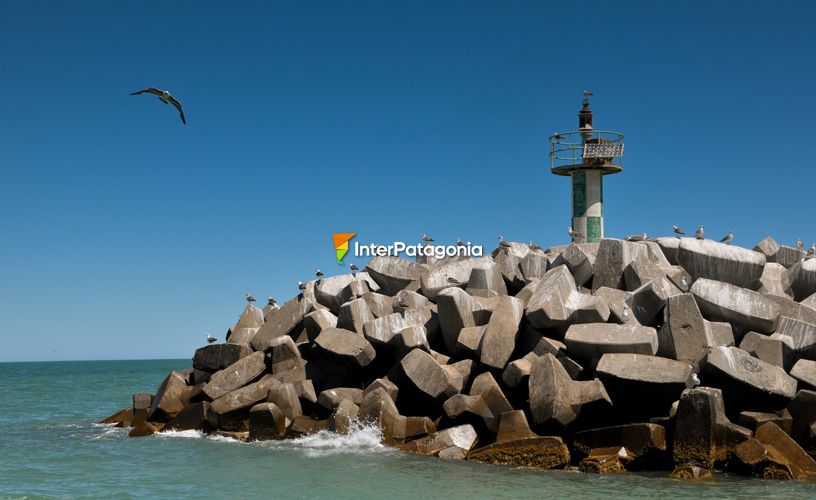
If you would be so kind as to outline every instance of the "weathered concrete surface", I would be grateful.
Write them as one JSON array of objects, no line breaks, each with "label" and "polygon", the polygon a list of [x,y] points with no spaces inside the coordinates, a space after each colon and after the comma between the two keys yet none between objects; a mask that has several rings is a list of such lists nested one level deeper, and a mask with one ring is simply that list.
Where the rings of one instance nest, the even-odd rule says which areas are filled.
[{"label": "weathered concrete surface", "polygon": [[787,270],[785,267],[777,263],[770,262],[765,264],[763,272],[760,278],[760,282],[761,286],[758,291],[762,294],[779,296],[789,298],[793,297]]},{"label": "weathered concrete surface", "polygon": [[366,340],[377,346],[390,345],[394,336],[403,330],[412,326],[423,325],[427,323],[429,318],[425,316],[421,309],[407,309],[404,314],[394,313],[373,320],[362,325]]},{"label": "weathered concrete surface", "polygon": [[805,389],[812,390],[816,389],[816,361],[800,359],[794,365],[790,372],[791,376],[798,380],[800,388]]},{"label": "weathered concrete surface", "polygon": [[569,425],[578,418],[584,405],[592,403],[611,406],[611,401],[602,383],[597,380],[579,382],[571,379],[558,360],[552,354],[546,354],[533,360],[529,382],[530,409],[535,423],[540,424],[554,423],[563,427]]},{"label": "weathered concrete surface", "polygon": [[520,267],[526,283],[534,279],[541,278],[545,275],[549,268],[549,261],[546,256],[539,250],[529,252],[526,256],[521,259]]},{"label": "weathered concrete surface", "polygon": [[305,315],[311,312],[315,308],[313,303],[304,297],[296,297],[286,302],[281,308],[271,312],[267,320],[260,329],[252,340],[251,345],[254,350],[259,351],[264,350],[270,346],[273,339],[294,332],[298,327],[302,325]]},{"label": "weathered concrete surface", "polygon": [[315,341],[316,345],[331,358],[347,363],[352,366],[361,367],[365,367],[375,359],[376,353],[373,347],[367,340],[357,333],[347,330],[339,328],[331,328],[322,331]]},{"label": "weathered concrete surface", "polygon": [[369,393],[381,387],[386,393],[392,400],[392,401],[396,401],[398,394],[399,389],[396,384],[395,384],[386,378],[379,378],[370,383],[363,391],[363,399]]},{"label": "weathered concrete surface", "polygon": [[804,251],[797,248],[783,245],[780,245],[775,261],[787,268],[791,267],[795,264],[803,259],[806,255]]},{"label": "weathered concrete surface", "polygon": [[335,409],[343,400],[348,400],[357,405],[362,405],[364,398],[364,392],[362,389],[350,387],[338,387],[322,391],[318,396],[318,405],[325,409],[330,411]]},{"label": "weathered concrete surface", "polygon": [[426,328],[421,325],[416,325],[405,328],[392,338],[391,342],[400,358],[413,349],[418,348],[429,352],[430,350]]},{"label": "weathered concrete surface", "polygon": [[632,292],[632,301],[631,299],[632,312],[639,323],[643,325],[654,326],[658,325],[658,317],[667,303],[668,299],[682,293],[670,280],[665,277],[659,277],[648,282]]},{"label": "weathered concrete surface", "polygon": [[180,412],[188,401],[188,388],[183,376],[177,370],[169,373],[157,391],[149,415],[150,421],[164,421],[173,417]]},{"label": "weathered concrete surface", "polygon": [[[401,401],[406,390],[415,389],[432,400],[440,402],[460,392],[463,384],[462,376],[454,369],[449,366],[442,366],[428,353],[419,349],[414,349],[399,362],[400,371],[399,375],[405,375],[394,381],[400,387],[399,400]],[[422,408],[415,408],[414,411],[422,411]]]},{"label": "weathered concrete surface", "polygon": [[392,302],[393,312],[398,313],[403,313],[408,309],[416,309],[429,306],[430,302],[426,297],[416,292],[408,290],[400,290],[394,297]]},{"label": "weathered concrete surface", "polygon": [[595,260],[595,255],[582,249],[579,245],[571,244],[561,252],[555,260],[553,266],[565,265],[573,276],[576,286],[583,286],[591,280],[593,275],[593,268]]},{"label": "weathered concrete surface", "polygon": [[725,321],[738,326],[761,333],[772,334],[778,325],[780,310],[779,306],[771,299],[759,293],[722,282],[702,278],[695,281],[690,291],[694,296],[703,315],[708,319],[714,321]]},{"label": "weathered concrete surface", "polygon": [[768,236],[758,243],[753,249],[755,251],[763,254],[766,258],[766,262],[776,262],[776,257],[780,249],[780,246],[772,237]]},{"label": "weathered concrete surface", "polygon": [[795,357],[816,360],[816,324],[798,320],[784,316],[780,320],[776,334],[791,339],[788,343],[792,349]]},{"label": "weathered concrete surface", "polygon": [[678,262],[695,280],[702,278],[728,283],[738,287],[756,289],[765,264],[765,255],[733,245],[728,245],[711,240],[699,240],[691,238],[683,238],[678,249]]},{"label": "weathered concrete surface", "polygon": [[493,261],[472,266],[466,290],[470,296],[489,297],[504,296],[508,294],[503,276],[497,264]]},{"label": "weathered concrete surface", "polygon": [[606,287],[601,287],[592,293],[604,299],[610,310],[610,320],[622,324],[633,322],[638,322],[631,310],[632,293],[627,291],[614,289]]},{"label": "weathered concrete surface", "polygon": [[279,381],[270,375],[266,375],[256,382],[232,391],[214,400],[210,406],[210,410],[219,414],[224,414],[236,410],[252,406],[261,401],[265,400],[270,389],[276,385],[280,385]]},{"label": "weathered concrete surface", "polygon": [[663,325],[658,331],[659,346],[658,355],[687,363],[692,366],[694,372],[699,372],[699,364],[707,354],[707,349],[713,344],[709,337],[709,333],[704,319],[692,294],[681,294],[669,298],[664,310]]},{"label": "weathered concrete surface", "polygon": [[665,428],[661,425],[649,423],[637,423],[592,429],[576,433],[573,437],[573,447],[578,456],[586,456],[595,448],[623,447],[627,450],[629,462],[626,467],[634,470],[659,468],[665,466],[668,459],[668,450]]},{"label": "weathered concrete surface", "polygon": [[369,292],[364,294],[361,298],[366,301],[370,311],[371,311],[375,318],[380,318],[388,315],[394,312],[393,307],[394,297],[384,295],[380,293]]},{"label": "weathered concrete surface", "polygon": [[729,421],[725,414],[721,389],[708,387],[685,390],[680,399],[675,419],[675,434],[673,452],[675,463],[679,465],[692,465],[709,469],[728,460],[733,453],[736,446],[752,436],[750,431]]},{"label": "weathered concrete surface", "polygon": [[208,419],[208,414],[210,410],[210,403],[205,401],[201,402],[192,403],[186,406],[173,418],[166,423],[164,429],[177,431],[192,430],[209,430],[210,427]]},{"label": "weathered concrete surface", "polygon": [[641,256],[633,260],[624,270],[624,280],[627,291],[634,291],[653,280],[662,278],[666,276],[666,271],[656,263],[645,256]]},{"label": "weathered concrete surface", "polygon": [[286,431],[287,423],[286,419],[282,412],[274,403],[264,402],[256,405],[251,408],[249,412],[249,441],[264,440],[282,439]]},{"label": "weathered concrete surface", "polygon": [[295,418],[289,425],[286,430],[284,437],[289,439],[315,434],[328,429],[328,420],[318,420],[306,415],[302,415]]},{"label": "weathered concrete surface", "polygon": [[474,428],[469,425],[462,425],[436,432],[424,438],[409,442],[401,448],[405,451],[426,455],[436,455],[441,451],[447,448],[454,446],[462,450],[466,453],[475,447],[478,441],[478,437]]},{"label": "weathered concrete surface", "polygon": [[547,272],[527,303],[526,315],[531,325],[539,329],[556,328],[564,328],[573,323],[583,323],[606,322],[611,312],[602,297],[580,294],[577,290],[572,276],[566,266],[558,266]]},{"label": "weathered concrete surface", "polygon": [[352,430],[355,420],[359,413],[359,407],[350,400],[344,399],[337,406],[332,414],[328,419],[328,428],[329,430],[338,434],[347,434]]},{"label": "weathered concrete surface", "polygon": [[816,258],[809,258],[798,261],[788,269],[788,276],[795,299],[798,301],[804,300],[816,292]]},{"label": "weathered concrete surface", "polygon": [[345,303],[340,306],[337,322],[337,328],[340,328],[355,332],[361,335],[364,335],[364,324],[375,319],[368,306],[367,302],[363,298],[358,298]]},{"label": "weathered concrete surface", "polygon": [[196,350],[192,362],[193,368],[209,372],[215,372],[224,368],[234,363],[243,357],[252,353],[251,349],[245,346],[232,344],[212,344]]},{"label": "weathered concrete surface", "polygon": [[485,325],[461,328],[454,351],[455,355],[461,358],[467,358],[478,359],[479,355],[479,351],[484,334],[488,326]]},{"label": "weathered concrete surface", "polygon": [[774,423],[768,422],[758,428],[756,434],[756,439],[768,449],[774,451],[784,458],[790,466],[794,477],[798,479],[811,479],[816,478],[816,461],[810,456],[787,434]]},{"label": "weathered concrete surface", "polygon": [[734,456],[728,468],[741,475],[753,475],[762,479],[779,481],[793,479],[793,472],[788,461],[772,447],[767,447],[755,438],[751,438],[738,445],[735,449]]},{"label": "weathered concrete surface", "polygon": [[593,283],[592,282],[593,291],[603,287],[621,289],[625,288],[623,275],[626,268],[632,261],[642,256],[647,258],[661,266],[666,267],[671,266],[658,245],[653,243],[629,242],[623,240],[607,238],[601,241],[595,261]]},{"label": "weathered concrete surface", "polygon": [[661,249],[666,258],[670,263],[672,265],[678,265],[677,255],[679,251],[679,247],[681,242],[681,238],[673,237],[660,237],[655,240]]},{"label": "weathered concrete surface", "polygon": [[299,378],[305,378],[305,364],[302,358],[299,350],[292,338],[288,336],[283,336],[272,340],[267,350],[267,364],[270,372],[283,382],[282,374],[295,370],[299,371]]},{"label": "weathered concrete surface", "polygon": [[480,396],[486,402],[489,409],[496,419],[503,413],[514,410],[513,408],[495,379],[489,371],[481,374],[474,379],[470,389],[470,395]]},{"label": "weathered concrete surface", "polygon": [[245,308],[237,323],[232,328],[226,343],[249,346],[252,339],[257,333],[264,322],[264,312],[250,302]]},{"label": "weathered concrete surface", "polygon": [[442,290],[453,287],[463,286],[467,285],[471,275],[472,269],[477,266],[494,264],[491,257],[487,256],[483,257],[467,259],[455,261],[433,268],[425,272],[421,273],[420,282],[423,293],[429,300],[436,301],[437,296]]},{"label": "weathered concrete surface", "polygon": [[775,412],[758,412],[744,411],[740,413],[738,424],[754,432],[762,425],[767,422],[772,422],[782,428],[786,433],[790,434],[792,427],[792,415],[786,410]]},{"label": "weathered concrete surface", "polygon": [[397,421],[400,415],[393,400],[383,387],[377,387],[365,393],[363,400],[359,406],[358,417],[361,421],[375,425],[382,433],[384,438],[393,437],[397,427]]},{"label": "weathered concrete surface", "polygon": [[736,347],[714,347],[711,351],[701,369],[700,378],[703,384],[721,388],[730,397],[725,402],[729,409],[768,411],[783,409],[796,394],[796,380],[791,377],[781,368],[755,358],[746,352]]},{"label": "weathered concrete surface", "polygon": [[322,330],[337,327],[338,319],[332,312],[327,309],[318,309],[308,314],[304,317],[304,326],[307,333],[307,337],[310,342],[314,341]]},{"label": "weathered concrete surface", "polygon": [[628,463],[629,455],[627,451],[624,447],[609,447],[607,448],[597,448],[590,451],[589,455],[579,462],[578,468],[581,472],[588,473],[603,474],[624,471],[624,463]]},{"label": "weathered concrete surface", "polygon": [[474,450],[468,454],[467,459],[486,463],[510,465],[518,467],[533,467],[543,469],[564,469],[570,464],[570,457],[568,448],[560,437],[554,436],[543,436],[518,439],[519,440],[498,442],[491,445]]},{"label": "weathered concrete surface", "polygon": [[456,394],[444,401],[443,408],[447,421],[453,426],[457,425],[470,424],[477,430],[477,433],[483,435],[488,432],[496,432],[498,425],[497,420],[482,397],[477,395]]},{"label": "weathered concrete surface", "polygon": [[479,361],[486,367],[503,370],[514,351],[519,328],[524,312],[524,305],[522,301],[513,297],[506,296],[500,298],[499,302],[491,316],[481,340]]},{"label": "weathered concrete surface", "polygon": [[266,371],[265,352],[255,352],[213,374],[209,382],[204,386],[203,391],[207,396],[214,400],[224,395],[241,387],[254,380]]},{"label": "weathered concrete surface", "polygon": [[668,415],[673,402],[677,400],[685,389],[693,387],[692,368],[688,363],[644,354],[609,353],[604,354],[597,366],[596,372],[610,397],[616,410],[634,418],[642,418]]},{"label": "weathered concrete surface", "polygon": [[513,441],[535,437],[537,437],[530,428],[525,414],[523,410],[514,410],[501,413],[499,416],[498,431],[495,442],[500,443]]},{"label": "weathered concrete surface", "polygon": [[302,408],[298,394],[298,392],[293,383],[282,383],[278,384],[272,384],[269,389],[267,395],[267,401],[275,404],[283,413],[286,418],[291,420],[303,414]]},{"label": "weathered concrete surface", "polygon": [[691,465],[678,465],[673,471],[670,476],[673,479],[690,480],[707,478],[712,476],[712,472],[710,469]]},{"label": "weathered concrete surface", "polygon": [[788,371],[792,368],[794,361],[792,339],[788,336],[776,334],[769,336],[762,335],[755,332],[748,332],[743,338],[740,343],[739,348],[747,352],[758,359]]},{"label": "weathered concrete surface", "polygon": [[508,292],[514,294],[524,287],[526,281],[520,266],[522,258],[510,253],[503,252],[493,258],[496,263],[505,283]]},{"label": "weathered concrete surface", "polygon": [[411,282],[419,279],[422,266],[414,262],[394,256],[379,256],[371,259],[366,266],[365,270],[369,275],[381,288],[380,292],[385,295],[392,296],[407,286]]},{"label": "weathered concrete surface", "polygon": [[464,291],[458,288],[451,288],[438,293],[437,303],[440,327],[445,345],[449,352],[455,352],[457,340],[461,329],[486,324],[490,315],[482,305]]},{"label": "weathered concrete surface", "polygon": [[653,355],[657,353],[658,343],[657,333],[654,328],[631,324],[621,325],[608,323],[610,324],[594,324],[572,325],[567,331],[564,341],[569,354],[585,361],[588,366],[594,367],[603,355],[609,353],[629,353]]}]

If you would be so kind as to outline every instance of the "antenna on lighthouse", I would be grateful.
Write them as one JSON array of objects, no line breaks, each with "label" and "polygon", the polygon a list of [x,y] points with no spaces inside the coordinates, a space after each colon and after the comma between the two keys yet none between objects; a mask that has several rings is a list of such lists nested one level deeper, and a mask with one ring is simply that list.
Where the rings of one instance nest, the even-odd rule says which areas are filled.
[{"label": "antenna on lighthouse", "polygon": [[572,177],[572,221],[570,233],[575,243],[599,243],[604,235],[603,195],[602,176],[622,172],[623,142],[623,134],[611,131],[595,130],[593,126],[593,114],[589,100],[594,94],[586,89],[583,93],[582,106],[578,113],[578,130],[553,134],[550,138],[550,165],[552,174]]}]

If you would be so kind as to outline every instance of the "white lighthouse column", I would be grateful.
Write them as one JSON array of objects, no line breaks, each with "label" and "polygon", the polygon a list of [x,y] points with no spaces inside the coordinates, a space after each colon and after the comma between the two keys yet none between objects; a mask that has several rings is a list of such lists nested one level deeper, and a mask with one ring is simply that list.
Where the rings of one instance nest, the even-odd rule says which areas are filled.
[{"label": "white lighthouse column", "polygon": [[598,170],[577,170],[572,173],[572,226],[574,231],[585,236],[584,238],[575,238],[576,244],[585,242],[594,243],[600,242],[603,237],[603,202],[602,173]]}]

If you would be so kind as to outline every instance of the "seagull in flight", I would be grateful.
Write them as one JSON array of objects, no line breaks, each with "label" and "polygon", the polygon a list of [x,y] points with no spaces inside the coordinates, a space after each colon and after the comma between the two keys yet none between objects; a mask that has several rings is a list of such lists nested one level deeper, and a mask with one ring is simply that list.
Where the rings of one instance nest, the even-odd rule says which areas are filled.
[{"label": "seagull in flight", "polygon": [[169,91],[156,89],[158,88],[151,87],[129,94],[131,95],[139,95],[145,93],[155,94],[165,104],[172,104],[179,112],[181,120],[186,126],[186,121],[182,106],[182,105],[175,97],[171,95]]},{"label": "seagull in flight", "polygon": [[217,338],[216,338],[211,335],[211,333],[207,332],[206,334],[208,345],[217,342]]},{"label": "seagull in flight", "polygon": [[720,240],[720,242],[728,244],[729,243],[733,240],[734,233],[732,232],[734,231],[729,231],[729,233],[724,237]]},{"label": "seagull in flight", "polygon": [[675,224],[673,227],[673,231],[676,236],[677,234],[679,238],[680,235],[685,235],[684,231],[677,226]]},{"label": "seagull in flight", "polygon": [[247,302],[251,303],[256,301],[256,300],[253,296],[246,292],[245,297],[247,301]]},{"label": "seagull in flight", "polygon": [[700,225],[697,229],[695,234],[695,238],[699,240],[703,240],[704,238],[704,226]]}]

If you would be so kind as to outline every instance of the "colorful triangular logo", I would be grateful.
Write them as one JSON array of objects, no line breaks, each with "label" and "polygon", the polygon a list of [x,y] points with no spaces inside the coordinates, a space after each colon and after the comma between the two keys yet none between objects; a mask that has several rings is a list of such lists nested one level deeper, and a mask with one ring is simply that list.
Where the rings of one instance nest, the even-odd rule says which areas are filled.
[{"label": "colorful triangular logo", "polygon": [[337,261],[339,265],[344,265],[342,259],[347,253],[349,249],[349,241],[357,234],[353,232],[348,233],[336,233],[332,234],[333,241],[336,252]]}]

